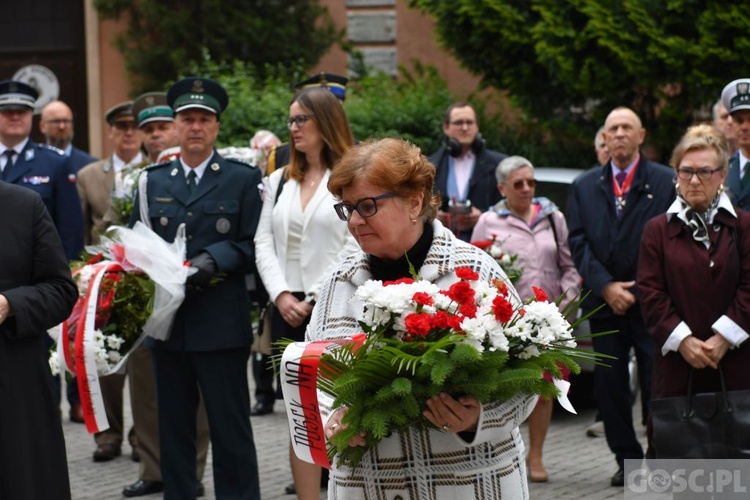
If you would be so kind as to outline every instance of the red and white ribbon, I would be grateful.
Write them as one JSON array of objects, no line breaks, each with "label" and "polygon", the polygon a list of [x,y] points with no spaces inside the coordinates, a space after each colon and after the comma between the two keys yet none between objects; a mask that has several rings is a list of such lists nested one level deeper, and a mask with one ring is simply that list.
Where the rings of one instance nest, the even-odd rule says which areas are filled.
[{"label": "red and white ribbon", "polygon": [[324,426],[320,412],[317,391],[317,379],[321,355],[327,350],[340,346],[344,343],[353,343],[358,346],[363,344],[366,338],[363,333],[348,339],[342,339],[330,341],[300,342],[290,344],[284,351],[281,362],[281,383],[288,419],[292,444],[295,454],[302,460],[331,469],[331,465],[328,459]]},{"label": "red and white ribbon", "polygon": [[109,428],[100,387],[95,352],[95,324],[99,291],[102,280],[107,271],[122,271],[122,266],[116,262],[102,262],[92,265],[94,272],[84,298],[84,309],[77,328],[74,351],[75,351],[75,366],[85,423],[89,433],[101,432]]}]

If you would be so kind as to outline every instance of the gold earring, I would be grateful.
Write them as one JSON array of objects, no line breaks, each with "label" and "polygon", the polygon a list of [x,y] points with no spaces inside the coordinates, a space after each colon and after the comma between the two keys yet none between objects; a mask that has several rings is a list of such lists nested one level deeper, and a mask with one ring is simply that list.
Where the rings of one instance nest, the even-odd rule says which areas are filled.
[{"label": "gold earring", "polygon": [[417,221],[417,219],[416,218],[412,218],[411,221],[413,225],[416,225]]}]

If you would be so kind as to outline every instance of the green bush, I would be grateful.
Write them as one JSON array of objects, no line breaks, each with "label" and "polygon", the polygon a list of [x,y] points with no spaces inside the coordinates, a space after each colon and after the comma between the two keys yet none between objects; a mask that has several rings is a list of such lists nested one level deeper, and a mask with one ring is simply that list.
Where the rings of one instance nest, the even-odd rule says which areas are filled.
[{"label": "green bush", "polygon": [[[359,73],[363,76],[349,82],[345,107],[355,137],[360,141],[368,138],[397,137],[416,143],[427,156],[439,148],[443,139],[442,118],[446,108],[454,101],[463,100],[471,102],[477,111],[482,133],[489,147],[507,154],[518,154],[529,158],[535,165],[586,168],[593,162],[592,147],[589,142],[583,144],[575,139],[575,135],[561,126],[552,134],[546,133],[532,122],[521,120],[519,125],[509,125],[502,115],[487,113],[487,101],[475,95],[459,96],[451,94],[445,81],[434,68],[414,62],[411,69],[400,67],[400,77],[396,79],[370,68]],[[289,138],[286,123],[289,104],[294,95],[293,82],[302,80],[306,73],[301,63],[295,67],[266,67],[262,78],[251,65],[239,61],[229,64],[218,63],[205,54],[203,60],[190,66],[184,75],[199,75],[215,79],[225,87],[230,97],[229,107],[222,115],[220,132],[217,146],[249,146],[249,140],[258,129],[272,130],[283,142]]]}]

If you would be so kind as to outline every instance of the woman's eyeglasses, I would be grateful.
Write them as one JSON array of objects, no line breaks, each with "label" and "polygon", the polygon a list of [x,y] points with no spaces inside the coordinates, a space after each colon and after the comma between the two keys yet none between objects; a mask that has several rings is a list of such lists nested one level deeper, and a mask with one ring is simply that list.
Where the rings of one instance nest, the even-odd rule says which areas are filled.
[{"label": "woman's eyeglasses", "polygon": [[526,184],[530,189],[534,189],[536,185],[536,180],[534,179],[523,179],[515,181],[511,186],[516,190],[519,190],[523,188],[524,184]]},{"label": "woman's eyeglasses", "polygon": [[684,180],[692,180],[693,175],[697,175],[700,180],[709,180],[713,175],[715,173],[722,170],[724,167],[720,167],[713,169],[706,168],[696,169],[686,168],[678,168],[677,173],[679,179]]},{"label": "woman's eyeglasses", "polygon": [[397,195],[393,191],[376,197],[365,198],[359,201],[355,204],[339,203],[334,205],[334,208],[339,218],[343,221],[349,221],[355,210],[361,217],[366,218],[373,216],[378,212],[377,200],[386,199]]},{"label": "woman's eyeglasses", "polygon": [[287,121],[287,126],[291,131],[292,126],[296,124],[298,129],[304,127],[308,120],[309,120],[315,115],[302,114],[290,117]]}]

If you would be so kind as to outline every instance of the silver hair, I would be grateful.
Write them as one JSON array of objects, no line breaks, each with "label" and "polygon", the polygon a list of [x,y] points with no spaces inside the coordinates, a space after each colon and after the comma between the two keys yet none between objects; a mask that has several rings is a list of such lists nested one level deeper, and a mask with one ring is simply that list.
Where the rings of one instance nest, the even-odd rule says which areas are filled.
[{"label": "silver hair", "polygon": [[594,140],[594,146],[595,150],[598,149],[600,142],[601,144],[604,140],[601,135],[605,132],[605,127],[601,126],[596,133]]},{"label": "silver hair", "polygon": [[504,184],[505,181],[510,174],[524,167],[529,167],[533,173],[534,168],[531,162],[527,159],[521,156],[510,156],[501,161],[496,168],[495,173],[496,179],[498,184]]},{"label": "silver hair", "polygon": [[719,107],[723,104],[721,100],[719,99],[712,107],[712,118],[715,123],[719,118]]}]

